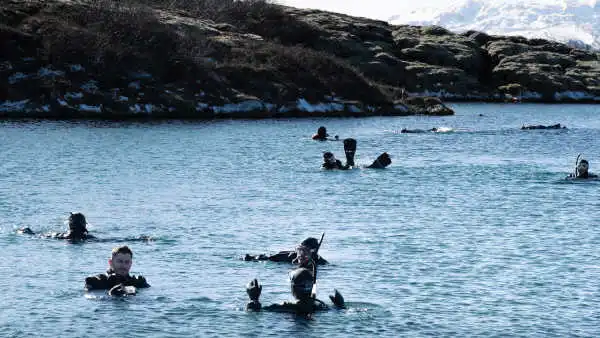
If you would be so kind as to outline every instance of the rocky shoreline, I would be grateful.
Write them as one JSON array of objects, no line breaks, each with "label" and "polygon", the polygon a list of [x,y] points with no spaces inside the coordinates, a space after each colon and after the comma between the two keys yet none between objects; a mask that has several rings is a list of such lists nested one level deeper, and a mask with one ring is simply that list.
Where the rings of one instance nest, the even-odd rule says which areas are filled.
[{"label": "rocky shoreline", "polygon": [[[455,34],[439,27],[393,26],[384,22],[320,11],[290,8],[259,1],[195,1],[170,1],[168,9],[160,0],[119,1],[9,0],[0,6],[0,117],[69,119],[74,118],[124,119],[129,118],[181,118],[185,119],[403,115],[450,115],[454,112],[441,101],[482,101],[493,102],[516,101],[560,103],[565,102],[600,103],[600,54],[544,40],[529,40],[518,37],[497,37],[478,32]],[[215,10],[206,14],[207,5]]]}]

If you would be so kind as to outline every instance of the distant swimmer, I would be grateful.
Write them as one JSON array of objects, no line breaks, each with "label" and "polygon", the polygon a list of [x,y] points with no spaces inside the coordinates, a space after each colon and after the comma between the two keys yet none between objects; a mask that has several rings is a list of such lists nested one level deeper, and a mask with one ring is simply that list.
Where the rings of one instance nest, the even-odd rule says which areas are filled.
[{"label": "distant swimmer", "polygon": [[575,172],[571,174],[566,178],[571,179],[589,179],[598,178],[598,175],[590,173],[589,170],[589,162],[586,160],[582,158],[580,159],[581,154],[577,158]]},{"label": "distant swimmer", "polygon": [[[322,126],[320,126],[317,131],[317,133],[312,136],[313,141],[314,140],[323,141],[329,140],[329,135],[327,132],[326,127]],[[334,135],[334,140],[338,140],[339,139],[338,135]]]},{"label": "distant swimmer", "polygon": [[[308,315],[320,311],[325,311],[331,308],[322,301],[316,298],[313,292],[314,280],[314,276],[307,268],[299,268],[290,272],[290,281],[292,294],[296,300],[293,302],[284,302],[280,304],[274,304],[263,307],[259,300],[262,288],[257,279],[252,280],[245,288],[250,300],[246,307],[247,311],[266,311],[294,313],[304,315]],[[334,308],[341,309],[345,308],[345,302],[343,296],[336,289],[334,295],[329,296],[333,304]]]},{"label": "distant swimmer", "polygon": [[[89,234],[87,227],[88,224],[85,216],[81,213],[73,213],[71,212],[68,220],[69,230],[64,233],[53,232],[40,234],[39,236],[45,238],[49,238],[65,240],[72,242],[92,241],[97,242],[120,242],[127,241],[125,242],[138,241],[153,241],[155,238],[145,235],[129,238],[110,238],[100,239],[93,235]],[[17,233],[31,235],[36,235],[36,233],[28,227],[17,229]]]},{"label": "distant swimmer", "polygon": [[[347,170],[352,168],[355,166],[354,159],[357,144],[356,139],[348,138],[343,141],[344,143],[344,148],[346,159],[346,164],[342,164],[340,160],[336,159],[334,154],[331,152],[325,152],[323,155],[323,159],[322,168],[324,169],[331,170],[335,169],[342,170]],[[385,151],[370,165],[366,168],[371,168],[382,169],[386,167],[391,164],[391,157]]]},{"label": "distant swimmer", "polygon": [[407,129],[405,128],[401,129],[400,133],[430,133],[428,132],[437,133],[445,133],[454,132],[454,129],[449,127],[434,127],[430,129]]},{"label": "distant swimmer", "polygon": [[564,129],[568,128],[565,126],[561,126],[561,124],[559,123],[558,124],[550,125],[524,125],[520,128],[523,130],[528,130],[547,129]]},{"label": "distant swimmer", "polygon": [[318,251],[322,242],[313,237],[308,237],[299,244],[294,251],[281,251],[273,255],[267,255],[263,254],[257,255],[252,255],[246,254],[244,258],[245,261],[263,261],[284,262],[299,265],[300,267],[311,268],[315,261],[317,265],[327,264],[328,262],[318,254]]},{"label": "distant swimmer", "polygon": [[408,129],[404,128],[399,132],[402,133],[423,133],[432,132],[436,132],[438,128],[434,128],[436,127],[429,129],[426,130],[422,129]]},{"label": "distant swimmer", "polygon": [[109,268],[106,273],[88,277],[85,280],[85,289],[89,291],[94,290],[108,290],[108,294],[113,296],[132,295],[136,294],[138,288],[146,288],[151,287],[143,276],[132,276],[129,274],[133,261],[133,254],[130,248],[126,246],[122,246],[112,249],[111,258],[108,260]]},{"label": "distant swimmer", "polygon": [[[80,241],[85,240],[96,239],[96,237],[88,233],[87,224],[88,224],[85,217],[82,213],[70,213],[68,222],[69,226],[69,230],[64,233],[52,233],[44,234],[41,236],[58,239],[63,239],[75,241]],[[17,230],[19,233],[26,234],[36,234],[28,227]]]}]

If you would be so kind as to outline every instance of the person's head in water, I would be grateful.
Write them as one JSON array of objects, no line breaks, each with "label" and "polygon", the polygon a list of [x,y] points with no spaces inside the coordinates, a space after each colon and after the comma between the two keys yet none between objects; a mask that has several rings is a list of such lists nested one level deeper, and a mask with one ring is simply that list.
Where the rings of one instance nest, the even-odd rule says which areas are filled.
[{"label": "person's head in water", "polygon": [[577,176],[584,176],[588,175],[589,165],[588,161],[584,159],[581,159],[577,165]]},{"label": "person's head in water", "polygon": [[326,138],[328,136],[327,132],[326,127],[322,126],[320,126],[317,131],[317,136],[324,138]]},{"label": "person's head in water", "polygon": [[85,216],[81,213],[71,213],[69,217],[69,229],[71,233],[75,233],[82,234],[87,233],[87,222]]},{"label": "person's head in water", "polygon": [[310,299],[313,286],[313,275],[308,269],[304,268],[299,268],[290,272],[290,277],[291,289],[293,296],[297,299],[301,301]]},{"label": "person's head in water", "polygon": [[128,246],[120,246],[122,247],[117,247],[112,250],[111,257],[108,262],[111,270],[116,274],[122,276],[128,276],[132,265],[132,260],[133,254],[131,250]]},{"label": "person's head in water", "polygon": [[307,263],[314,255],[319,245],[317,238],[309,237],[301,242],[296,249],[296,261],[301,265]]},{"label": "person's head in water", "polygon": [[332,165],[336,164],[336,159],[333,153],[329,152],[325,152],[323,155],[324,162]]},{"label": "person's head in water", "polygon": [[317,131],[317,133],[312,136],[313,141],[314,140],[317,140],[324,141],[328,139],[328,136],[326,128],[324,126],[320,126]]}]

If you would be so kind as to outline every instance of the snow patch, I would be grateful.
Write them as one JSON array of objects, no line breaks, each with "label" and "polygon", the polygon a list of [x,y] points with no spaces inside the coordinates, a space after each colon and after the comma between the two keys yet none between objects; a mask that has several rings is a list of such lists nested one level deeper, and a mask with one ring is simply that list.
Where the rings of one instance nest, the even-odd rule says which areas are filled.
[{"label": "snow patch", "polygon": [[249,100],[243,101],[238,103],[226,104],[222,106],[213,106],[212,108],[213,112],[218,113],[247,112],[261,110],[265,110],[265,106],[264,106],[263,102],[255,100]]},{"label": "snow patch", "polygon": [[597,1],[571,1],[567,0],[541,1],[523,1],[515,0],[511,1],[471,0],[457,0],[438,6],[425,7],[425,6],[391,17],[387,20],[394,25],[406,24],[423,26],[436,25],[444,27],[451,31],[460,33],[470,30],[480,31],[493,35],[500,35],[523,36],[527,38],[540,38],[567,43],[579,42],[595,48],[600,48],[600,26],[597,21],[600,16],[600,7]]},{"label": "snow patch", "polygon": [[81,87],[82,90],[89,93],[94,93],[97,91],[98,91],[97,81],[93,80],[89,80],[88,82],[84,83]]},{"label": "snow patch", "polygon": [[133,81],[128,84],[128,88],[138,90],[142,89],[141,88],[141,86],[139,81]]},{"label": "snow patch", "polygon": [[79,106],[79,110],[85,112],[91,112],[100,113],[102,109],[102,105],[96,106],[89,105],[85,104],[80,104]]},{"label": "snow patch", "polygon": [[9,77],[8,80],[9,84],[16,84],[16,83],[26,79],[30,76],[21,72],[17,72]]},{"label": "snow patch", "polygon": [[84,94],[80,92],[75,93],[69,92],[68,92],[64,95],[65,99],[82,99],[84,96]]},{"label": "snow patch", "polygon": [[64,71],[54,70],[44,67],[43,67],[39,69],[37,74],[39,78],[40,77],[61,77],[65,75]]},{"label": "snow patch", "polygon": [[199,101],[196,105],[196,111],[201,111],[206,110],[209,106],[208,104],[200,102]]},{"label": "snow patch", "polygon": [[543,95],[537,92],[526,91],[525,93],[524,91],[520,97],[523,99],[542,99]]},{"label": "snow patch", "polygon": [[155,106],[151,104],[136,104],[131,106],[130,106],[129,110],[134,113],[138,114],[145,113],[149,114],[153,112],[155,110]]},{"label": "snow patch", "polygon": [[152,75],[146,72],[140,71],[142,72],[132,72],[129,74],[130,78],[137,79],[135,80],[146,79],[152,79]]},{"label": "snow patch", "polygon": [[350,105],[345,108],[349,109],[347,110],[353,113],[360,113],[364,112],[358,107],[354,105]]},{"label": "snow patch", "polygon": [[599,101],[600,97],[595,96],[588,93],[589,92],[575,91],[566,91],[564,92],[558,92],[554,94],[554,98],[559,101],[564,100],[562,99],[575,100],[590,100]]},{"label": "snow patch", "polygon": [[340,103],[330,102],[332,103],[320,103],[312,104],[302,98],[297,100],[297,106],[298,110],[302,111],[311,112],[323,112],[340,111],[344,111],[344,105]]},{"label": "snow patch", "polygon": [[407,112],[409,111],[408,107],[402,104],[396,104],[398,105],[394,105],[394,109],[398,111]]},{"label": "snow patch", "polygon": [[0,112],[15,112],[24,111],[27,103],[29,102],[29,98],[24,100],[18,101],[4,101],[6,102],[0,104]]},{"label": "snow patch", "polygon": [[8,71],[13,69],[13,68],[12,64],[8,61],[4,61],[0,62],[0,71]]},{"label": "snow patch", "polygon": [[79,64],[73,64],[68,66],[71,72],[81,72],[85,71],[85,68]]}]

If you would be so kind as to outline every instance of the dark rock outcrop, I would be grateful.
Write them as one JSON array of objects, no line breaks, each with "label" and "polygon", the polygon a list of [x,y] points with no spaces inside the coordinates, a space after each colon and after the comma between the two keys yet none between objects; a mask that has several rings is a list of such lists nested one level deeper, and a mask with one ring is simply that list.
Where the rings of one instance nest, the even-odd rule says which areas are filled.
[{"label": "dark rock outcrop", "polygon": [[115,118],[141,117],[180,118],[313,116],[325,115],[347,116],[424,114],[441,115],[453,113],[440,100],[481,100],[498,101],[513,97],[522,100],[553,102],[600,102],[600,54],[545,40],[493,36],[473,31],[457,35],[441,27],[393,26],[385,22],[321,11],[290,8],[259,1],[207,0],[137,0],[122,3],[116,0],[78,1],[6,0],[0,6],[0,116]]}]

